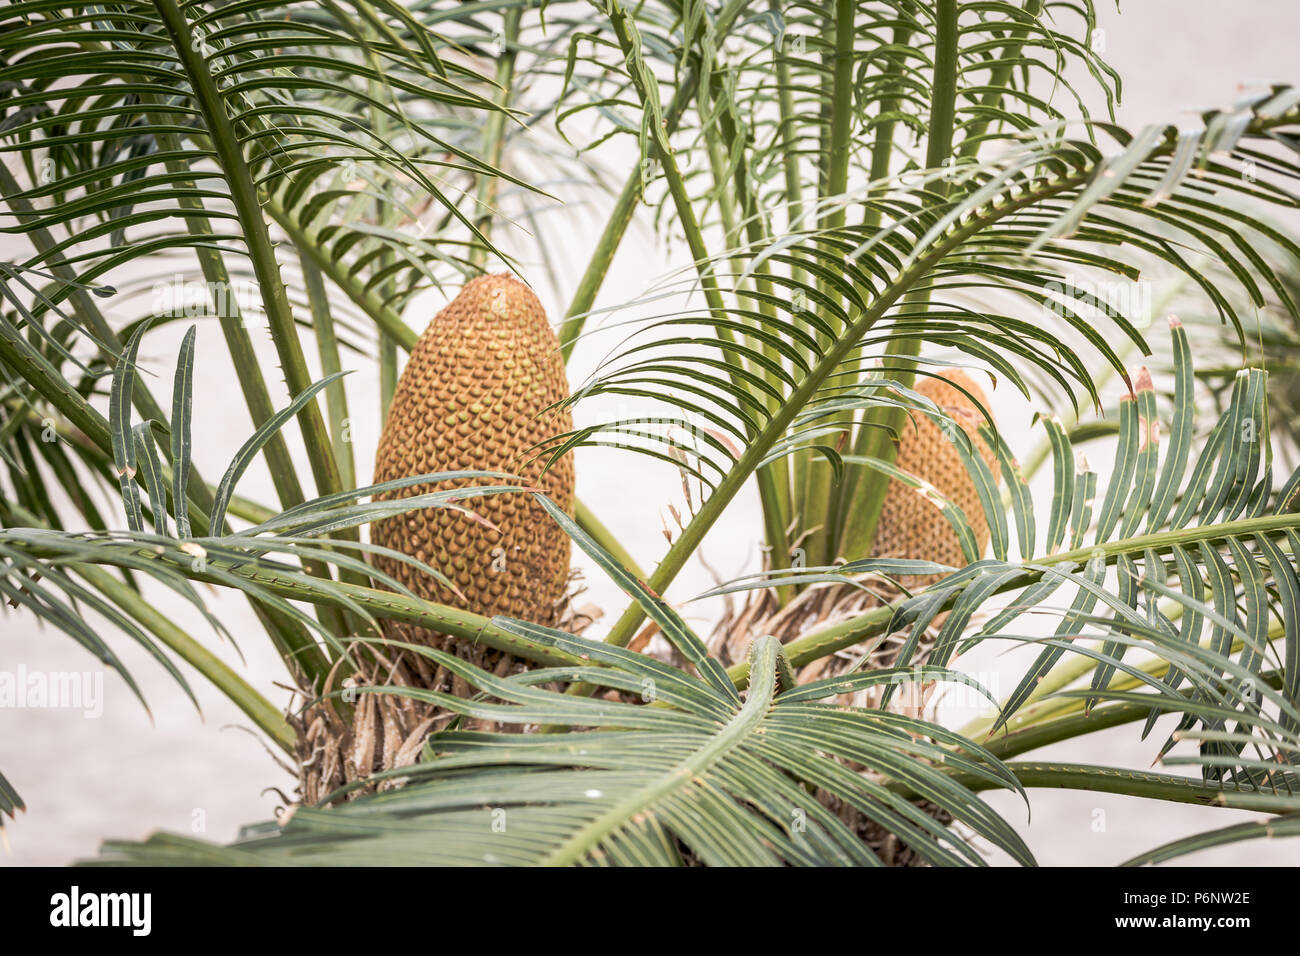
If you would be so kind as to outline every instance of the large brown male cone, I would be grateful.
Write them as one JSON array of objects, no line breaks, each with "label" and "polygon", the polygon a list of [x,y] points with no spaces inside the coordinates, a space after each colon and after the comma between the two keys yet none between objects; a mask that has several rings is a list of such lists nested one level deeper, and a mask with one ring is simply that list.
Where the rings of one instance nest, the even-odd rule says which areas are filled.
[{"label": "large brown male cone", "polygon": [[[566,512],[573,513],[573,456],[565,455],[544,472],[535,444],[572,428],[568,412],[550,407],[568,395],[561,355],[541,304],[527,286],[507,275],[474,278],[431,322],[415,346],[395,390],[377,449],[375,483],[432,473],[465,470],[506,472],[522,479],[475,479],[477,484],[516,484],[541,489]],[[375,555],[375,566],[421,597],[488,616],[503,615],[555,625],[568,590],[570,540],[528,492],[510,492],[462,499],[474,517],[446,508],[416,509],[371,525],[371,541],[423,561],[455,583],[454,591],[413,565]],[[374,773],[410,765],[418,758],[430,731],[443,726],[453,716],[441,707],[390,694],[359,694],[350,707],[313,706],[297,721],[301,800],[310,806],[345,784],[368,780]],[[397,684],[469,696],[472,688],[449,669],[401,649],[371,644],[357,657],[357,670],[341,682],[345,688],[359,684]],[[386,636],[448,651],[501,676],[524,668],[521,660],[482,645],[406,624],[387,622]],[[379,497],[398,498],[470,485],[460,480],[413,487]],[[494,730],[491,722],[471,720],[464,727]],[[332,679],[312,693],[339,690]],[[353,798],[371,788],[353,789]]]},{"label": "large brown male cone", "polygon": [[[975,537],[981,557],[991,535],[979,495],[954,441],[926,414],[917,410],[903,423],[895,466],[919,478],[964,511]],[[873,550],[873,556],[927,560],[959,568],[967,563],[952,525],[925,492],[897,480],[891,480],[881,512]],[[989,405],[983,391],[970,377],[956,369],[944,369],[937,377],[923,377],[914,390],[932,402],[962,428],[996,479],[1000,476],[994,452],[978,433]],[[938,576],[910,576],[903,579],[908,586],[919,586],[937,580]]]},{"label": "large brown male cone", "polygon": [[[398,382],[377,447],[375,483],[432,472],[463,470],[499,471],[521,476],[523,485],[540,488],[562,509],[572,514],[574,487],[573,457],[568,453],[545,470],[536,444],[572,427],[568,411],[550,407],[568,396],[563,360],[541,304],[527,285],[505,274],[476,277],[433,319],[417,343]],[[408,554],[439,570],[455,583],[463,598],[411,565],[379,557],[374,564],[418,595],[488,616],[503,615],[548,625],[556,623],[568,587],[570,548],[568,537],[529,494],[512,492],[465,499],[462,503],[485,522],[447,508],[420,509],[374,523],[371,542]],[[478,647],[470,658],[501,672],[510,671],[513,660]],[[401,629],[400,636],[410,640],[466,649],[425,630]],[[382,497],[402,497],[456,486],[446,484],[418,486]],[[502,479],[476,479],[475,484],[508,484]]]}]

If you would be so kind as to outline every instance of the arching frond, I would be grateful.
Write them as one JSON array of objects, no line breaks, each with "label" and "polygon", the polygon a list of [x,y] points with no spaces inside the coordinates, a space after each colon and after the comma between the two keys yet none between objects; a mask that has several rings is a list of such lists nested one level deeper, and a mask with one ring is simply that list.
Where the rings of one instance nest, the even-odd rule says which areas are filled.
[{"label": "arching frond", "polygon": [[[794,500],[783,456],[816,447],[837,468],[836,446],[859,450],[875,425],[873,407],[916,405],[893,381],[914,364],[903,343],[921,343],[964,353],[1028,392],[1022,371],[1034,367],[1051,376],[1068,395],[1077,390],[1095,398],[1087,366],[1051,323],[1035,324],[989,307],[964,305],[960,297],[989,287],[1056,314],[1108,362],[1126,374],[1110,340],[1118,334],[1147,349],[1140,332],[1120,310],[1095,301],[1114,333],[1098,330],[1078,305],[1052,295],[1066,280],[1063,267],[1137,275],[1118,250],[1134,247],[1198,279],[1197,271],[1171,243],[1149,242],[1142,222],[1163,212],[1169,197],[1214,196],[1223,214],[1201,214],[1184,239],[1228,255],[1211,233],[1225,236],[1238,248],[1249,244],[1249,221],[1243,226],[1225,198],[1234,193],[1262,194],[1293,205],[1289,194],[1241,181],[1215,156],[1244,139],[1266,140],[1293,120],[1293,95],[1286,90],[1212,123],[1194,140],[1155,127],[1133,138],[1114,130],[1124,151],[1108,158],[1087,142],[1014,151],[1003,164],[985,167],[940,204],[927,194],[935,179],[870,203],[891,221],[886,228],[815,229],[743,249],[706,265],[715,289],[706,311],[672,314],[650,324],[645,343],[633,337],[579,393],[666,398],[671,407],[658,433],[627,419],[585,428],[556,440],[556,452],[587,443],[639,444],[664,457],[687,455],[687,466],[713,492],[651,580],[656,591],[667,587],[684,559],[745,480],[753,475],[770,491],[764,509],[777,509],[768,528],[790,526],[780,502]],[[862,558],[867,550],[854,519],[855,499],[849,496],[835,549],[816,556]],[[1239,321],[1226,297],[1211,286],[1208,293],[1226,320]],[[615,633],[626,639],[639,616],[633,610]],[[1202,175],[1189,178],[1190,158],[1200,157]],[[1226,145],[1222,130],[1230,122],[1235,140]],[[914,295],[923,295],[928,305],[917,312]]]},{"label": "arching frond", "polygon": [[[1014,790],[1017,783],[977,747],[957,740],[937,726],[897,715],[826,705],[783,684],[780,646],[769,637],[753,648],[753,683],[744,702],[733,701],[697,678],[640,655],[531,625],[508,622],[505,626],[590,663],[501,679],[432,648],[406,648],[451,669],[481,693],[471,700],[415,689],[373,688],[445,705],[458,714],[519,725],[542,724],[574,727],[575,733],[528,736],[447,730],[430,737],[423,762],[400,770],[406,786],[325,810],[301,807],[283,827],[256,827],[223,849],[164,834],[140,844],[107,843],[99,863],[169,865],[203,856],[211,863],[518,865],[522,864],[673,865],[694,862],[716,865],[878,865],[880,861],[844,823],[796,780],[805,780],[895,834],[923,859],[936,864],[981,864],[981,857],[934,818],[895,791],[923,797],[1023,863],[1033,859],[1013,830],[934,762]],[[641,700],[635,703],[558,694],[538,686],[556,680],[585,681]],[[845,761],[871,766],[872,774],[853,772]]]}]

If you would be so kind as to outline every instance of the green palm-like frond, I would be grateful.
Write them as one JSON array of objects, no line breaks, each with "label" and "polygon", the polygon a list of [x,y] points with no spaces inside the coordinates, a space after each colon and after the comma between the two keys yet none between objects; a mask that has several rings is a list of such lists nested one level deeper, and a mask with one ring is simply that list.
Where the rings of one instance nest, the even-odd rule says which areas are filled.
[{"label": "green palm-like frond", "polygon": [[[72,388],[62,394],[82,433],[67,444],[81,450],[96,474],[110,473],[118,480],[126,530],[109,530],[86,493],[73,501],[99,524],[93,531],[63,531],[29,447],[54,446],[44,457],[54,476],[75,489],[78,477],[58,442],[25,433],[53,428],[52,423],[9,429],[10,444],[22,454],[27,467],[13,469],[18,502],[0,501],[0,592],[11,607],[22,608],[79,643],[120,676],[143,704],[140,687],[100,632],[83,618],[91,609],[145,649],[191,697],[195,695],[171,655],[182,658],[219,687],[279,746],[291,751],[294,737],[282,714],[210,652],[143,599],[137,577],[160,584],[198,610],[219,635],[234,639],[207,607],[193,582],[200,581],[239,590],[279,624],[270,632],[293,675],[306,688],[319,683],[337,659],[345,655],[337,615],[351,612],[362,625],[378,631],[377,613],[399,599],[420,614],[435,611],[391,577],[372,568],[364,559],[375,554],[415,566],[455,591],[443,572],[404,554],[350,537],[359,526],[415,508],[446,508],[474,517],[466,503],[483,495],[525,490],[508,475],[479,471],[433,473],[320,496],[234,531],[227,522],[240,476],[297,411],[339,376],[324,377],[266,420],[240,448],[203,508],[191,496],[191,412],[196,330],[191,326],[182,343],[174,385],[173,424],[165,442],[155,442],[154,422],[133,422],[137,351],[147,323],[134,330],[112,373],[106,419]],[[387,503],[373,497],[422,482],[442,483],[445,489]],[[315,618],[291,601],[305,589],[327,607]],[[214,534],[193,534],[191,516]],[[498,483],[463,487],[473,479],[493,479]],[[355,583],[372,581],[394,596]],[[27,425],[20,409],[9,424]],[[166,463],[158,456],[159,446],[169,449]],[[30,496],[41,510],[23,506]]]},{"label": "green palm-like frond", "polygon": [[17,812],[25,810],[25,805],[21,797],[5,777],[0,773],[0,829],[3,829],[3,817],[8,816],[11,820],[15,817]]},{"label": "green palm-like frond", "polygon": [[1124,863],[1125,866],[1152,865],[1211,848],[1248,840],[1282,838],[1300,835],[1300,816],[1290,814],[1263,821],[1239,824],[1222,829],[1201,833],[1169,843],[1134,857]]},{"label": "green palm-like frond", "polygon": [[[992,367],[1027,393],[1022,371],[1038,367],[1068,394],[1094,389],[1087,367],[1054,326],[963,304],[961,296],[992,287],[1036,309],[1052,309],[1116,369],[1123,364],[1092,316],[1049,298],[1049,286],[1065,281],[1063,268],[1137,273],[1115,250],[1127,245],[1195,276],[1196,271],[1172,243],[1148,240],[1143,220],[1163,211],[1165,196],[1218,196],[1222,215],[1204,212],[1182,240],[1228,256],[1214,235],[1225,236],[1237,249],[1249,244],[1249,230],[1223,196],[1268,193],[1237,178],[1215,156],[1246,138],[1266,140],[1294,121],[1293,91],[1282,91],[1212,122],[1194,139],[1154,127],[1133,138],[1114,130],[1124,149],[1109,158],[1087,142],[1015,149],[1004,162],[983,166],[948,199],[937,201],[932,190],[941,177],[869,202],[891,221],[887,227],[815,228],[751,246],[701,265],[708,310],[672,314],[651,324],[646,341],[634,340],[578,393],[669,398],[668,427],[656,433],[634,419],[586,427],[557,441],[557,451],[585,443],[641,444],[658,456],[681,461],[713,492],[655,572],[651,586],[663,590],[713,521],[747,479],[757,476],[774,551],[785,554],[786,530],[798,512],[802,467],[787,465],[787,457],[817,451],[829,462],[825,476],[840,470],[839,446],[861,451],[880,428],[872,410],[918,403],[896,379],[916,366],[903,346],[918,342],[959,351]],[[857,470],[842,481],[843,518],[815,558],[864,557],[870,539],[858,517]],[[1146,349],[1141,333],[1125,315],[1099,304],[1116,331]],[[1208,291],[1226,321],[1240,322],[1226,297],[1212,287]],[[640,615],[633,608],[616,629],[616,639],[628,638]],[[928,303],[919,313],[911,296],[923,293]],[[1278,187],[1278,202],[1295,202]],[[1198,160],[1202,175],[1187,177]]]},{"label": "green palm-like frond", "polygon": [[[476,173],[492,172],[454,141],[438,136],[437,111],[463,107],[493,112],[487,81],[447,52],[450,44],[397,3],[316,6],[267,2],[209,11],[197,4],[129,3],[93,8],[36,3],[7,5],[4,39],[8,151],[21,157],[30,181],[25,188],[5,195],[15,213],[28,212],[19,232],[71,233],[41,255],[78,261],[84,281],[94,281],[149,250],[176,244],[229,248],[256,241],[240,203],[250,199],[314,225],[338,203],[335,231],[348,232],[347,202],[361,190],[352,179],[399,176],[458,216],[460,209],[432,177],[463,166]],[[191,227],[186,235],[141,232],[153,224],[170,224],[179,219]],[[400,206],[386,179],[369,197]],[[90,245],[108,233],[116,239],[108,248]],[[386,117],[387,125],[376,130],[375,115]],[[364,241],[364,225],[351,242]]]},{"label": "green palm-like frond", "polygon": [[[872,711],[830,706],[791,692],[781,684],[780,647],[772,638],[756,641],[752,659],[754,678],[744,702],[733,701],[701,680],[640,655],[530,625],[510,623],[524,635],[590,662],[586,666],[539,670],[510,679],[497,678],[441,651],[410,647],[465,678],[485,699],[466,699],[414,689],[373,688],[438,703],[468,718],[484,718],[516,725],[563,725],[586,730],[560,735],[490,734],[450,730],[430,737],[423,762],[401,770],[405,787],[325,810],[301,808],[283,828],[255,828],[233,845],[221,849],[163,834],[141,844],[107,843],[100,862],[165,864],[202,859],[210,863],[422,864],[530,864],[667,865],[879,864],[857,835],[796,781],[805,780],[895,833],[929,863],[978,864],[982,859],[960,839],[901,795],[922,796],[1022,862],[1033,859],[1012,829],[935,763],[1014,790],[1018,784],[981,750],[926,722]],[[558,694],[536,686],[553,680],[590,681],[605,689],[641,697],[639,704]],[[849,761],[872,768],[869,774],[849,769]]]},{"label": "green palm-like frond", "polygon": [[[221,323],[254,423],[265,422],[273,408],[247,327],[246,303],[226,301],[235,260],[246,260],[290,392],[306,391],[310,378],[269,216],[296,241],[311,233],[298,250],[362,286],[358,299],[376,321],[403,328],[388,304],[394,288],[417,292],[432,260],[447,257],[430,242],[402,237],[390,225],[410,211],[416,192],[477,235],[476,227],[441,182],[442,171],[491,178],[497,172],[438,131],[439,110],[500,111],[487,80],[447,52],[452,44],[397,3],[316,5],[255,3],[218,8],[162,1],[96,6],[12,3],[2,11],[3,151],[21,161],[21,175],[0,174],[9,217],[3,229],[28,238],[32,252],[6,271],[4,295],[19,322],[51,341],[43,327],[64,321],[86,334],[112,364],[124,344],[94,301],[93,292],[109,292],[117,273],[160,252],[187,250],[221,314]],[[341,471],[324,418],[313,401],[299,415],[318,493],[342,491]],[[306,497],[283,440],[277,436],[264,447],[283,507],[295,506]],[[166,424],[159,402],[143,389],[133,399],[144,416]],[[26,278],[32,272],[56,281],[44,292]],[[324,293],[313,294],[314,315]]]},{"label": "green palm-like frond", "polygon": [[[1204,440],[1193,426],[1197,398],[1191,346],[1184,327],[1175,322],[1171,331],[1174,366],[1171,418],[1161,426],[1154,387],[1144,373],[1120,405],[1114,466],[1103,480],[1077,457],[1060,422],[1046,418],[1055,472],[1051,501],[1038,507],[1002,437],[984,427],[1012,505],[1004,512],[992,474],[959,428],[952,431],[983,502],[994,557],[973,562],[916,595],[795,641],[786,648],[796,666],[873,635],[900,631],[906,638],[896,665],[905,668],[928,629],[938,631],[925,666],[943,668],[957,652],[985,639],[1042,646],[1037,658],[996,713],[963,729],[1004,758],[1113,724],[1145,721],[1144,737],[1163,714],[1180,716],[1156,757],[1169,768],[1196,767],[1202,780],[1122,768],[1010,763],[1024,786],[1088,789],[1284,813],[1300,808],[1300,690],[1295,679],[1300,596],[1296,554],[1300,524],[1295,508],[1300,472],[1276,487],[1271,466],[1265,372],[1242,370],[1225,410]],[[802,583],[846,583],[863,573],[904,574],[935,570],[909,562],[874,559],[831,567],[776,572],[724,585],[710,594]],[[1047,638],[1017,631],[1013,625],[1027,615],[1057,622]],[[1153,860],[1219,843],[1218,835],[1154,851]],[[1226,830],[1222,840],[1290,833],[1283,824],[1276,829]],[[955,508],[945,512],[958,534],[970,535],[965,515]]]}]

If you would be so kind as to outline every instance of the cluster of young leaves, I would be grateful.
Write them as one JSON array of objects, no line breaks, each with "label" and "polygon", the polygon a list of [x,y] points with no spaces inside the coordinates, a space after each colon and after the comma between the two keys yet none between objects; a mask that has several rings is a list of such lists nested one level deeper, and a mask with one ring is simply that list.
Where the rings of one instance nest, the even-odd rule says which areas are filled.
[{"label": "cluster of young leaves", "polygon": [[[636,135],[642,152],[638,193],[655,204],[664,232],[674,233],[667,191],[653,143],[660,127],[682,144],[675,157],[687,181],[700,183],[694,195],[728,230],[766,229],[772,217],[793,228],[810,201],[825,195],[826,155],[836,109],[845,109],[851,138],[849,169],[874,182],[899,169],[895,149],[908,150],[895,126],[922,144],[929,129],[938,43],[936,6],[907,0],[870,0],[841,4],[727,2],[716,4],[670,1],[663,3],[602,5],[606,20],[588,18],[568,43],[562,110],[556,116],[567,128],[586,118],[579,145],[592,150],[618,134]],[[1119,79],[1095,51],[1096,20],[1092,2],[1056,4],[1050,16],[1033,0],[1022,7],[1009,3],[981,4],[960,27],[956,68],[963,78],[952,117],[961,157],[971,158],[993,130],[1021,130],[1066,118],[1059,108],[1029,92],[1045,85],[1066,90],[1086,120],[1089,111],[1070,80],[1071,67],[1083,67],[1111,107],[1119,95]],[[838,98],[834,80],[837,62],[847,63],[852,75],[851,95]],[[611,23],[625,18],[633,53],[615,58],[610,49],[627,54]],[[570,15],[565,4],[550,4],[547,22]],[[850,20],[853,36],[837,34],[837,22]],[[924,146],[908,165],[924,169]],[[638,95],[638,84],[651,93],[645,101]],[[666,85],[672,97],[658,94]]]},{"label": "cluster of young leaves", "polygon": [[[1055,4],[1049,13],[1041,2],[981,4],[967,9],[957,24],[951,50],[943,48],[940,5],[900,0],[854,3],[776,4],[724,38],[726,51],[701,99],[697,134],[704,139],[717,123],[717,166],[712,176],[700,176],[704,201],[718,204],[720,224],[747,240],[795,229],[831,211],[819,205],[854,181],[879,184],[901,171],[926,169],[931,142],[937,134],[952,146],[941,162],[953,172],[977,160],[981,148],[1015,132],[1049,129],[1070,119],[1090,120],[1083,94],[1073,86],[1072,76],[1085,74],[1111,110],[1120,93],[1120,79],[1098,54],[1096,15],[1091,2]],[[952,102],[936,112],[936,90],[947,74],[957,77]],[[848,216],[879,223],[879,213],[867,204],[849,201]],[[1068,114],[1035,92],[1064,93],[1075,108]],[[832,142],[847,153],[843,169],[832,174]],[[836,74],[848,70],[852,94],[846,97]],[[724,210],[732,190],[740,198],[731,216]]]}]

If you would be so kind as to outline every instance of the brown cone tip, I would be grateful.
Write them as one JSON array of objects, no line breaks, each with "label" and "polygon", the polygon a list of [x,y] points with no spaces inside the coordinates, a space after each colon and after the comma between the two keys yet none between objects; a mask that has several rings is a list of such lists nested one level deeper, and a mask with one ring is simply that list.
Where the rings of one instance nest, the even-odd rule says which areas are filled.
[{"label": "brown cone tip", "polygon": [[[959,568],[966,564],[956,533],[941,511],[922,492],[898,481],[891,481],[883,507],[872,552],[872,556],[933,561]],[[895,465],[922,479],[962,509],[975,535],[981,556],[989,541],[989,530],[980,499],[959,451],[944,433],[928,416],[916,411],[903,425]],[[913,390],[934,402],[964,430],[996,478],[1000,476],[995,454],[978,432],[985,419],[979,405],[991,414],[984,391],[963,371],[947,368],[934,377],[925,377]],[[911,587],[934,582],[937,577],[908,576],[904,582]],[[971,394],[973,401],[961,389]]]},{"label": "brown cone tip", "polygon": [[[378,445],[374,479],[377,483],[434,471],[493,470],[521,475],[528,486],[539,486],[561,509],[573,513],[574,475],[572,453],[564,455],[543,474],[544,459],[532,460],[537,443],[572,428],[570,413],[549,407],[569,396],[563,362],[540,300],[523,282],[505,274],[476,277],[432,320],[416,344],[399,379]],[[423,598],[462,607],[484,616],[505,615],[543,624],[554,624],[568,587],[570,544],[568,537],[527,493],[506,493],[466,499],[462,504],[487,520],[496,530],[450,509],[425,508],[374,523],[370,540],[426,562],[450,578],[465,597],[460,598],[427,573],[392,559],[376,557],[374,565]],[[415,486],[380,498],[399,498],[467,484],[463,482]],[[475,479],[474,484],[500,484],[501,480]]]}]

